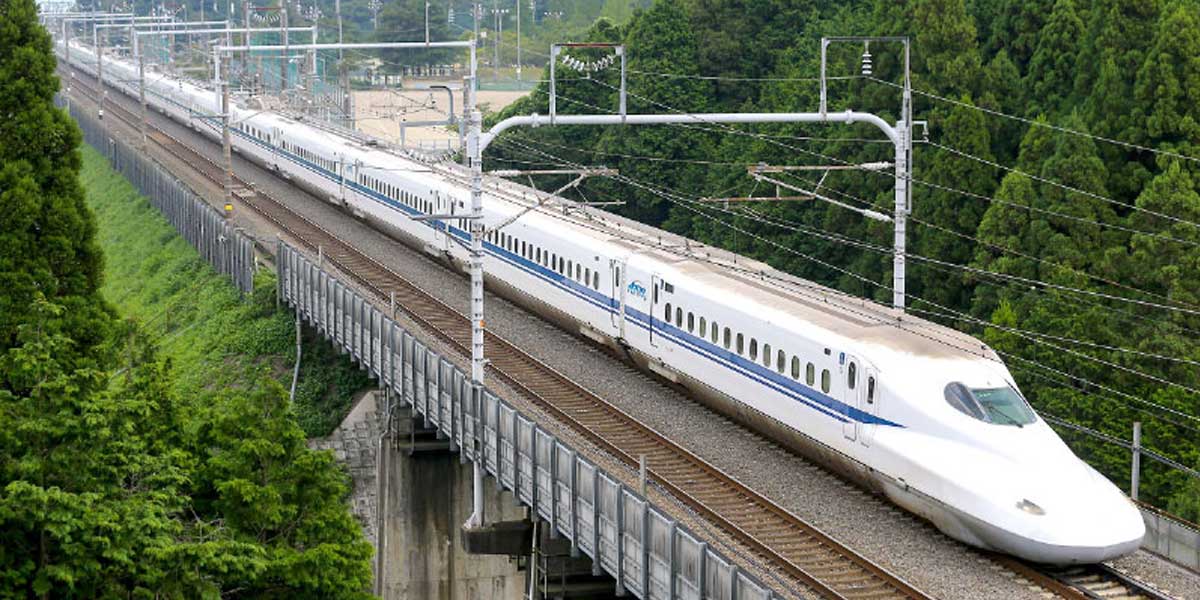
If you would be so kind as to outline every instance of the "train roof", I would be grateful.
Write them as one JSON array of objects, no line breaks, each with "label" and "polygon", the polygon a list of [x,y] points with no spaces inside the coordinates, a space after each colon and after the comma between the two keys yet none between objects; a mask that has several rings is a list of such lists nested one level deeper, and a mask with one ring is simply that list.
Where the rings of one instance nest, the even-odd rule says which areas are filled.
[{"label": "train roof", "polygon": [[[767,264],[568,199],[485,173],[485,191],[520,206],[541,200],[545,203],[533,211],[537,216],[572,225],[577,233],[602,246],[607,245],[616,253],[623,251],[660,261],[679,276],[717,293],[736,289],[740,298],[779,315],[803,320],[853,344],[882,346],[898,352],[938,358],[985,358],[997,360],[996,354],[979,340],[951,328],[779,271]],[[396,148],[387,142],[362,133],[273,110],[248,107],[242,98],[234,99],[237,108],[281,125],[306,125],[316,137],[340,144],[366,159],[363,164],[378,164],[386,172],[386,163],[400,161],[408,176],[447,191],[448,187],[461,196],[470,174],[465,167],[451,161],[435,161],[420,153]],[[201,81],[183,80],[198,91],[211,93]],[[437,177],[436,171],[455,175],[456,182],[449,183]],[[412,169],[419,164],[428,171]]]}]

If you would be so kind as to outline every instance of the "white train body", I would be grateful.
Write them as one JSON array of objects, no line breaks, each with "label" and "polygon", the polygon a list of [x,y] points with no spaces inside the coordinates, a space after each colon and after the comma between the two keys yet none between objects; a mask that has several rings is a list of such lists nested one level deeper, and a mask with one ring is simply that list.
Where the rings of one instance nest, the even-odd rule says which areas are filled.
[{"label": "white train body", "polygon": [[[1139,512],[1119,489],[1076,457],[1020,397],[1010,373],[992,351],[970,336],[786,275],[756,262],[502,180],[486,178],[484,222],[489,229],[507,221],[540,199],[547,202],[487,236],[485,266],[490,288],[572,330],[622,350],[643,367],[687,387],[706,403],[876,491],[968,544],[1040,562],[1058,564],[1096,562],[1126,554],[1138,548],[1145,529]],[[233,109],[233,146],[242,156],[274,170],[413,246],[465,265],[466,250],[448,238],[467,239],[464,222],[411,221],[418,214],[465,214],[470,209],[467,173],[457,165],[435,164],[388,152],[291,118],[238,106]],[[147,101],[153,108],[212,137],[220,138],[219,104],[213,91],[148,71]],[[128,61],[105,58],[105,79],[137,98],[137,71]],[[95,74],[95,55],[83,46],[71,46],[73,67]],[[949,403],[950,389],[969,390],[960,410]],[[982,410],[988,398],[1008,399],[998,414]]]}]

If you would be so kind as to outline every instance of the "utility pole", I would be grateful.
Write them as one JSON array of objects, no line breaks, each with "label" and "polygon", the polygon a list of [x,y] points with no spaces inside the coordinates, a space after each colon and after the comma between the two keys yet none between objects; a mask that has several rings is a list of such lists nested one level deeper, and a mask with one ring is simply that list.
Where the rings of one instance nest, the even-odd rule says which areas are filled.
[{"label": "utility pole", "polygon": [[913,154],[913,126],[910,66],[910,40],[906,37],[849,36],[822,38],[821,47],[820,109],[822,115],[827,115],[827,84],[826,79],[827,49],[831,43],[846,42],[863,44],[862,69],[864,75],[871,75],[872,67],[869,46],[870,42],[903,43],[904,76],[901,117],[894,127],[895,173],[894,211],[893,215],[894,233],[893,280],[893,308],[904,311],[906,302],[906,257],[907,217],[911,211],[911,189]]},{"label": "utility pole", "polygon": [[97,57],[97,78],[100,89],[98,104],[98,117],[103,120],[104,110],[104,101],[107,95],[107,90],[104,85],[103,68],[103,45],[98,26],[94,24],[93,27],[94,34],[93,39]]},{"label": "utility pole", "polygon": [[494,78],[497,82],[499,79],[500,40],[502,36],[501,26],[501,18],[498,6],[498,0],[493,0],[494,30],[496,33],[494,44],[494,60],[493,64]]},{"label": "utility pole", "polygon": [[[338,86],[341,96],[342,113],[350,129],[354,129],[355,121],[352,112],[351,93],[348,75],[348,67],[345,62],[343,49],[339,48],[338,53]],[[335,14],[337,22],[338,36],[338,45],[344,44],[343,23],[341,8],[341,0],[335,0]]]},{"label": "utility pole", "polygon": [[221,87],[221,103],[222,137],[223,158],[225,171],[224,182],[224,206],[232,206],[233,169],[232,164],[232,153],[230,127],[231,123],[230,88],[227,78],[229,73],[228,68],[224,66],[224,73],[222,73],[223,66],[230,61],[223,61],[220,52],[216,52],[218,83]]},{"label": "utility pole", "polygon": [[1131,477],[1130,497],[1134,500],[1138,500],[1139,496],[1140,478],[1142,422],[1134,422],[1133,427],[1133,436],[1131,448],[1132,452]]},{"label": "utility pole", "polygon": [[516,21],[516,79],[521,82],[522,76],[521,33],[521,4],[522,0],[515,0],[516,8],[515,7]]},{"label": "utility pole", "polygon": [[282,43],[284,47],[281,60],[281,87],[280,92],[281,96],[287,91],[289,80],[289,65],[290,55],[288,31],[288,11],[287,0],[280,0],[281,18]]},{"label": "utility pole", "polygon": [[139,85],[140,119],[140,130],[142,147],[144,151],[147,146],[147,121],[148,117],[145,90],[145,61],[139,43],[139,36],[131,30],[131,38],[133,46],[133,50],[138,63]]}]

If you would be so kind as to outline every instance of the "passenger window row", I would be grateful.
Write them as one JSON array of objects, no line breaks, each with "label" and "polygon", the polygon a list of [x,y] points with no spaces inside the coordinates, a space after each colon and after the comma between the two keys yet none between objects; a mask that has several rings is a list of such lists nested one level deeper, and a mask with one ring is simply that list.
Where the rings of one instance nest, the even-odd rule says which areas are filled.
[{"label": "passenger window row", "polygon": [[600,287],[600,273],[571,259],[565,258],[512,235],[497,231],[492,231],[487,234],[487,240],[510,252],[540,265],[583,285],[599,291]]},{"label": "passenger window row", "polygon": [[[685,310],[668,302],[664,306],[662,320],[668,324],[709,341],[714,345],[720,345],[752,361],[759,362],[766,368],[772,368],[782,375],[789,375],[794,380],[801,381],[801,359],[794,355],[789,358],[784,349],[776,349],[772,354],[772,346],[768,343],[759,344],[756,338],[751,337],[747,346],[745,335],[739,332],[734,334],[729,327],[721,328],[716,320],[710,322],[703,316],[697,317],[693,312]],[[814,387],[816,366],[813,362],[808,362],[805,368],[804,382],[810,387]],[[828,394],[831,387],[831,371],[826,368],[821,371],[821,391]]]}]

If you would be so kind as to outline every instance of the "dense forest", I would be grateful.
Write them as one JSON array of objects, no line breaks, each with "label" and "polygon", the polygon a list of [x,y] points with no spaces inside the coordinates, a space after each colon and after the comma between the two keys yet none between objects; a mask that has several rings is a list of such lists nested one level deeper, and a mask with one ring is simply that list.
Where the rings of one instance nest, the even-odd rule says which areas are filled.
[{"label": "dense forest", "polygon": [[[59,86],[49,34],[39,25],[34,0],[7,0],[0,8],[0,177],[0,437],[0,598],[369,598],[372,548],[348,508],[349,479],[329,452],[311,452],[284,390],[267,374],[242,384],[180,391],[170,362],[162,358],[144,323],[122,318],[100,292],[105,273],[95,217],[88,207],[80,179],[82,134],[68,115],[52,103]],[[266,281],[248,302],[254,313],[275,311],[274,286]],[[176,290],[201,278],[182,271],[174,281]]]},{"label": "dense forest", "polygon": [[[816,111],[821,36],[910,35],[916,119],[929,124],[917,130],[908,265],[910,312],[978,335],[1000,353],[1040,413],[1128,441],[1134,421],[1143,422],[1145,447],[1193,468],[1200,467],[1200,36],[1200,14],[1192,0],[862,0],[849,2],[712,0],[659,0],[621,26],[599,19],[584,38],[627,44],[630,112]],[[869,125],[731,127],[699,123],[672,127],[546,128],[508,132],[489,150],[491,166],[607,165],[621,171],[615,180],[595,178],[580,188],[581,199],[624,202],[614,211],[760,259],[781,269],[883,303],[891,302],[892,224],[875,222],[841,206],[815,201],[720,204],[703,199],[775,195],[746,175],[747,165],[849,165],[891,160],[891,146]],[[862,44],[830,45],[829,110],[862,109],[895,121],[901,106],[900,46],[878,43],[869,46],[875,72],[861,74]],[[893,174],[856,170],[792,171],[779,177],[857,208],[893,211]],[[617,67],[584,73],[561,68],[558,107],[561,112],[616,112]],[[1142,498],[1194,520],[1200,519],[1200,480],[1143,459]],[[1126,489],[1129,481],[1130,450],[1060,426],[1063,437],[1078,453]],[[528,97],[491,118],[548,110],[545,83]],[[599,60],[599,51],[575,51],[583,62]]]}]

